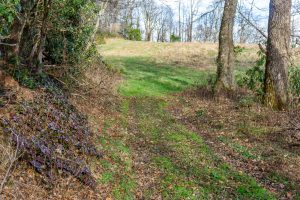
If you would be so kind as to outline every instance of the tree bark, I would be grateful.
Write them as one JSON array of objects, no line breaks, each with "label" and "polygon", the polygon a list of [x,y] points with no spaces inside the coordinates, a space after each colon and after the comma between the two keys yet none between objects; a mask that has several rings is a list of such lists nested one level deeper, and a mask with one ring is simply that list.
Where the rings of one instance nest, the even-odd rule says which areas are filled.
[{"label": "tree bark", "polygon": [[41,25],[38,36],[39,36],[38,39],[31,52],[29,60],[29,63],[34,71],[36,72],[40,72],[42,68],[41,69],[43,62],[43,55],[46,37],[47,35],[47,28],[48,19],[51,8],[52,0],[43,0],[43,13]]},{"label": "tree bark", "polygon": [[224,10],[221,25],[219,37],[219,51],[217,61],[217,78],[215,86],[215,92],[218,93],[221,91],[232,91],[235,87],[233,71],[234,57],[234,49],[233,34],[234,20],[236,12],[238,0],[225,0]]},{"label": "tree bark", "polygon": [[283,110],[288,108],[289,101],[288,88],[288,68],[290,64],[290,60],[289,53],[290,49],[291,19],[291,7],[292,3],[291,0],[270,0],[270,9],[268,31],[267,54],[267,58],[265,76],[265,103],[269,106],[275,109]]}]

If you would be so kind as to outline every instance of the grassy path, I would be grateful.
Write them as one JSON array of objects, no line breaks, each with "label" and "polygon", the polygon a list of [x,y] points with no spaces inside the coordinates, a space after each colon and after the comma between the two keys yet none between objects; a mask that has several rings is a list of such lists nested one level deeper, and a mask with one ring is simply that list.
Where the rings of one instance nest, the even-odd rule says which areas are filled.
[{"label": "grassy path", "polygon": [[157,64],[144,58],[131,57],[127,58],[116,58],[110,57],[107,61],[114,67],[121,67],[125,80],[118,90],[124,98],[120,108],[120,118],[108,123],[108,128],[119,123],[122,127],[117,137],[104,136],[100,139],[106,155],[111,155],[108,162],[101,165],[107,169],[99,181],[111,188],[112,198],[117,199],[214,199],[275,199],[272,195],[252,178],[242,172],[237,171],[217,157],[205,143],[200,135],[187,129],[184,124],[175,119],[167,110],[170,94],[182,91],[194,85],[206,84],[204,77],[207,76],[207,72],[180,67],[175,68],[165,64]]},{"label": "grassy path", "polygon": [[217,157],[198,134],[186,129],[186,127],[177,121],[166,111],[167,103],[166,99],[159,97],[128,97],[123,102],[120,110],[122,114],[116,121],[112,121],[107,124],[107,128],[111,127],[116,123],[122,124],[123,128],[118,130],[119,132],[117,136],[111,136],[111,133],[104,133],[99,139],[104,152],[109,157],[99,163],[104,170],[101,174],[100,183],[105,185],[110,198],[117,199],[196,199],[275,199],[267,190],[260,186],[254,179],[239,171],[234,170],[232,167]]},{"label": "grassy path", "polygon": [[[122,100],[114,113],[119,113],[115,116],[108,116],[99,139],[102,149],[107,157],[103,162],[98,163],[102,169],[99,174],[99,181],[106,192],[103,197],[114,199],[209,199],[277,199],[297,199],[298,192],[295,186],[297,182],[283,178],[275,171],[273,178],[257,178],[265,170],[257,169],[257,163],[272,162],[275,157],[270,159],[262,157],[263,152],[257,152],[258,148],[253,148],[248,143],[252,141],[251,137],[242,138],[236,131],[251,132],[251,134],[263,135],[269,128],[260,125],[256,127],[252,125],[260,116],[257,110],[237,109],[242,103],[231,103],[225,102],[219,104],[214,101],[199,98],[199,94],[190,96],[189,92],[184,92],[196,86],[207,86],[212,69],[196,70],[194,66],[189,67],[178,64],[173,65],[171,60],[163,60],[170,55],[163,55],[166,47],[147,43],[136,43],[117,41],[111,44],[105,45],[103,50],[106,64],[114,70],[119,71],[123,77],[123,82],[119,85],[118,90]],[[155,59],[159,53],[148,52],[153,50],[162,52],[161,59]],[[296,154],[293,158],[297,162],[298,158]],[[269,149],[273,148],[266,143]],[[251,117],[246,116],[251,112]],[[233,115],[229,114],[234,110]]]},{"label": "grassy path", "polygon": [[133,156],[133,170],[136,176],[135,180],[138,184],[137,190],[140,198],[145,199],[227,199],[231,198],[236,199],[273,199],[271,195],[263,188],[258,185],[255,180],[242,173],[236,171],[217,157],[204,142],[199,135],[186,129],[183,125],[177,122],[165,109],[167,105],[165,100],[157,97],[132,97],[130,100],[129,125],[129,130],[132,135],[127,142],[135,156]]}]

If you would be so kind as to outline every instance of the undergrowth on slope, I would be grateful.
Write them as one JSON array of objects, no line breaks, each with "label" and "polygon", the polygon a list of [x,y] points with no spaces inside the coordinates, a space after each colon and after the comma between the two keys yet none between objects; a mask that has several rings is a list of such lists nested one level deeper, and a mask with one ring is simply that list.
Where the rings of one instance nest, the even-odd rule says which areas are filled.
[{"label": "undergrowth on slope", "polygon": [[95,147],[93,141],[93,134],[88,127],[86,119],[69,103],[67,97],[62,93],[43,93],[35,96],[34,101],[23,101],[15,104],[15,107],[9,109],[10,115],[2,118],[0,124],[5,135],[18,150],[20,154],[19,160],[24,162],[31,166],[47,180],[46,185],[52,187],[56,180],[61,175],[71,175],[75,177],[85,184],[94,188],[96,183],[88,165],[87,156],[94,156],[98,158],[103,156]]}]

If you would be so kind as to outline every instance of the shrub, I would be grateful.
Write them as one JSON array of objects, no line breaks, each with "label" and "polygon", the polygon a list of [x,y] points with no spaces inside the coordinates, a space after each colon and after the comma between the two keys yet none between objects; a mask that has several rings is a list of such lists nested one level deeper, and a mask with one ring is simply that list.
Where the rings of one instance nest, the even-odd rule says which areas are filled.
[{"label": "shrub", "polygon": [[125,31],[125,35],[126,33],[125,37],[130,40],[136,41],[140,41],[142,40],[142,36],[141,31],[140,29],[130,28],[126,30]]},{"label": "shrub", "polygon": [[171,42],[180,42],[181,41],[181,37],[174,34],[171,34],[170,39]]},{"label": "shrub", "polygon": [[27,68],[22,68],[24,69],[16,69],[15,74],[14,72],[14,76],[18,82],[22,85],[31,89],[32,89],[36,88],[37,84],[35,79],[33,77],[30,72]]},{"label": "shrub", "polygon": [[243,96],[240,100],[239,98],[238,105],[241,107],[250,107],[254,104],[255,100],[256,99],[252,97],[254,96]]},{"label": "shrub", "polygon": [[1,1],[0,2],[0,25],[1,23],[0,30],[0,36],[7,35],[9,34],[9,28],[13,21],[16,16],[19,9],[18,4],[19,4],[19,0],[3,0]]},{"label": "shrub", "polygon": [[247,71],[245,75],[245,76],[242,77],[242,79],[238,80],[238,85],[240,86],[244,86],[253,91],[259,96],[261,96],[263,95],[264,79],[264,67],[260,66],[254,66],[254,67],[248,70]]},{"label": "shrub", "polygon": [[245,50],[247,48],[243,47],[242,47],[238,45],[239,46],[235,46],[234,48],[234,52],[236,56],[242,54]]},{"label": "shrub", "polygon": [[[252,68],[246,71],[247,72],[243,75],[236,77],[237,81],[237,84],[241,87],[245,87],[255,92],[258,97],[262,97],[264,93],[264,86],[265,72],[266,56],[262,52],[258,52],[259,56],[259,58],[256,63],[256,65]],[[299,97],[300,95],[300,67],[293,66],[289,68],[289,82],[290,92],[293,97]]]},{"label": "shrub", "polygon": [[79,0],[75,1],[54,1],[52,11],[50,16],[51,28],[47,33],[46,44],[45,49],[47,53],[46,55],[49,60],[54,64],[59,64],[63,63],[74,64],[79,62],[85,59],[87,55],[86,53],[87,51],[86,46],[90,41],[94,31],[94,19],[97,14],[98,8],[92,1],[88,0]]},{"label": "shrub", "polygon": [[259,58],[256,63],[256,65],[248,70],[247,70],[245,74],[238,77],[237,78],[237,84],[241,87],[245,87],[255,92],[257,96],[262,97],[262,96],[264,93],[264,76],[265,72],[264,68],[266,60],[266,57],[264,53],[260,51],[258,52]]},{"label": "shrub", "polygon": [[300,67],[296,67],[294,66],[290,68],[289,73],[289,81],[291,93],[295,96],[300,96]]}]

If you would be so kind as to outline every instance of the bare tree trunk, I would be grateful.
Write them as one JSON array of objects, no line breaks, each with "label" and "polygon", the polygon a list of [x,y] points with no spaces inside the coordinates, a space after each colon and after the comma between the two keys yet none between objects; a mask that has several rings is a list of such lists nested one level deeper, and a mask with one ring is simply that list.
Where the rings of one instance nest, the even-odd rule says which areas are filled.
[{"label": "bare tree trunk", "polygon": [[101,8],[97,15],[96,19],[96,23],[95,23],[93,32],[91,37],[86,46],[85,50],[88,50],[92,45],[96,37],[97,32],[99,29],[100,23],[100,19],[106,9],[108,5],[108,0],[107,2],[101,3]]},{"label": "bare tree trunk", "polygon": [[150,30],[146,33],[146,41],[151,41],[152,37],[152,34]]},{"label": "bare tree trunk", "polygon": [[39,32],[39,36],[36,45],[34,45],[34,48],[30,56],[30,64],[34,71],[38,72],[41,70],[41,66],[43,63],[43,54],[45,43],[46,38],[47,34],[47,28],[48,19],[51,8],[52,0],[43,0],[43,13],[41,26]]},{"label": "bare tree trunk", "polygon": [[215,92],[217,93],[223,90],[228,91],[234,90],[235,85],[234,82],[233,68],[234,60],[234,52],[233,33],[234,21],[237,5],[238,0],[226,0],[225,2],[223,15],[221,25],[219,37],[219,52],[217,60],[217,80],[215,86]]},{"label": "bare tree trunk", "polygon": [[182,41],[181,27],[181,0],[179,0],[178,4],[179,2],[179,8],[178,6],[179,10],[179,33],[180,41]]},{"label": "bare tree trunk", "polygon": [[290,64],[290,59],[289,55],[290,47],[290,39],[291,29],[290,25],[291,21],[291,10],[292,0],[286,0],[284,1],[280,0],[270,0],[270,9],[268,31],[267,55],[267,59],[265,77],[265,103],[269,106],[273,108],[282,110],[287,108],[289,103],[288,90],[288,68]]}]

